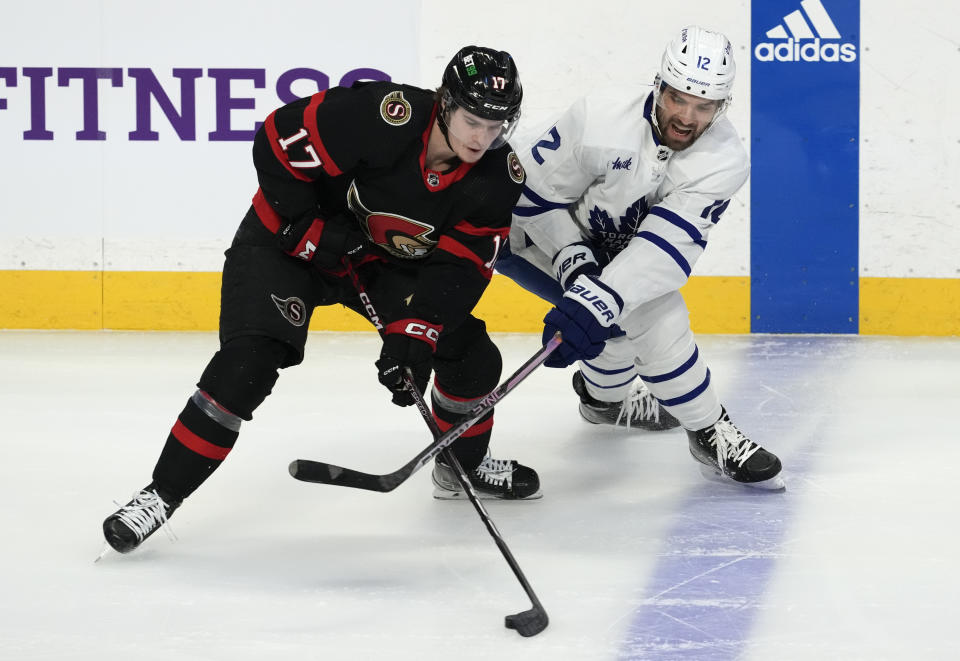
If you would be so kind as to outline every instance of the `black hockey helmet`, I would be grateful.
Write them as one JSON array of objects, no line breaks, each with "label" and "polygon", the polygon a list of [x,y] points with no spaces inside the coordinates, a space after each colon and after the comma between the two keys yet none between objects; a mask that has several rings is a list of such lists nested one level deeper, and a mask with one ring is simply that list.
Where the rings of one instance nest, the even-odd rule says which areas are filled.
[{"label": "black hockey helmet", "polygon": [[512,123],[519,118],[523,93],[516,64],[509,53],[478,46],[466,46],[458,51],[445,69],[442,82],[450,100],[456,105],[481,118],[495,120],[501,120]]}]

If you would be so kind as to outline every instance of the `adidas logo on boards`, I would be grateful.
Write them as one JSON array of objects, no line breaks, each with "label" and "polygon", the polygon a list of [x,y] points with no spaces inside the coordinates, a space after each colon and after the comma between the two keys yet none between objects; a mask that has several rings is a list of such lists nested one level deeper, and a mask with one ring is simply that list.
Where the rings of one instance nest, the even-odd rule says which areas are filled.
[{"label": "adidas logo on boards", "polygon": [[754,54],[758,61],[767,62],[771,61],[792,62],[853,62],[857,59],[856,45],[852,43],[839,43],[841,36],[830,16],[820,0],[802,0],[800,4],[804,12],[796,10],[784,17],[783,23],[767,31],[766,38],[786,41],[758,43],[755,47]]}]

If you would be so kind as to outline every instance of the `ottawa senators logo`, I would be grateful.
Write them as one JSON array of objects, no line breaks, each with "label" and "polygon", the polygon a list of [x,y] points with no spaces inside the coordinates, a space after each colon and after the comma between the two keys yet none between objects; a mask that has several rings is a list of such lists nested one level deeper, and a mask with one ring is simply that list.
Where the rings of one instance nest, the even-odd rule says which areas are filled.
[{"label": "ottawa senators logo", "polygon": [[525,172],[515,152],[511,151],[507,156],[508,164],[508,170],[511,177],[516,183],[523,183],[525,176]]},{"label": "ottawa senators logo", "polygon": [[271,298],[279,311],[289,323],[297,327],[303,326],[307,319],[307,313],[305,304],[300,298],[296,297],[281,298],[273,294],[270,294]]},{"label": "ottawa senators logo", "polygon": [[410,119],[412,112],[411,104],[403,97],[402,91],[395,91],[385,96],[382,101],[380,107],[380,112],[383,119],[389,124],[395,126],[400,126],[406,124]]},{"label": "ottawa senators logo", "polygon": [[432,251],[437,242],[427,237],[435,230],[434,226],[395,214],[384,212],[374,212],[365,207],[360,199],[355,182],[351,182],[347,195],[347,205],[358,218],[368,238],[393,256],[404,259],[416,259],[424,257]]}]

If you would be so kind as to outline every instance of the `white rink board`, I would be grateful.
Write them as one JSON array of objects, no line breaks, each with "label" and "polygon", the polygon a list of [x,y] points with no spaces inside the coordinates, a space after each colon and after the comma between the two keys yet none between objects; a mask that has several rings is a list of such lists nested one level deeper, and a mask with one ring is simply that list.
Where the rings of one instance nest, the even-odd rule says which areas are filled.
[{"label": "white rink board", "polygon": [[[223,254],[257,187],[248,141],[211,139],[208,134],[218,131],[218,115],[226,112],[230,131],[250,131],[281,103],[276,90],[279,77],[295,68],[312,68],[325,74],[334,86],[353,68],[379,69],[404,82],[418,77],[416,37],[419,23],[419,1],[345,3],[287,0],[273,4],[172,1],[161,5],[104,0],[92,4],[57,1],[23,3],[7,9],[0,27],[1,66],[17,69],[16,88],[0,80],[0,99],[6,99],[6,109],[0,109],[0,145],[3,181],[16,195],[6,196],[4,213],[0,217],[0,269],[69,269],[219,271]],[[152,129],[159,133],[158,140],[133,141],[127,136],[137,128],[136,86],[130,68],[150,68],[178,110],[183,109],[179,80],[174,78],[173,69],[197,69],[195,140],[181,140],[155,101],[151,101]],[[73,67],[121,68],[121,87],[102,79],[97,86],[98,128],[107,134],[105,140],[78,140],[75,135],[85,127],[84,87],[80,79],[58,86],[60,70]],[[53,140],[24,140],[37,107],[24,68],[52,68],[45,85],[45,128],[53,134]],[[229,94],[218,92],[215,69],[249,69],[263,80],[237,78],[229,83]],[[299,97],[316,92],[318,85],[303,80],[292,87]]]},{"label": "white rink board", "polygon": [[[519,147],[582,92],[592,88],[649,83],[668,37],[683,24],[698,23],[727,32],[734,43],[739,73],[730,117],[750,148],[750,2],[693,0],[680,6],[618,0],[590,9],[571,1],[487,2],[482,12],[457,11],[437,0],[357,3],[282,1],[267,11],[258,3],[172,2],[161,7],[108,0],[88,4],[52,0],[10,6],[0,27],[4,67],[17,71],[16,87],[0,76],[0,149],[4,154],[0,172],[9,194],[0,221],[0,269],[215,271],[256,186],[247,142],[210,142],[205,136],[215,128],[215,81],[206,73],[213,68],[251,68],[264,70],[265,87],[234,80],[232,96],[254,101],[255,107],[231,110],[231,126],[248,129],[280,103],[272,87],[281,73],[300,66],[322,70],[335,85],[344,73],[358,67],[378,68],[405,82],[433,87],[453,50],[468,43],[483,43],[513,52],[520,66],[526,94],[523,121],[514,142]],[[898,6],[872,4],[861,15],[860,276],[958,278],[957,251],[960,246],[960,192],[950,181],[960,166],[960,146],[949,110],[960,101],[958,87],[941,82],[941,64],[956,62],[960,6],[917,0],[906,14]],[[58,87],[57,72],[65,67],[150,67],[175,102],[180,101],[173,68],[203,68],[204,76],[197,80],[197,140],[181,141],[156,106],[152,122],[158,142],[131,142],[126,135],[135,129],[134,81],[125,73],[121,88],[99,81],[99,127],[108,133],[105,141],[78,141],[74,134],[83,128],[83,89],[79,79]],[[732,202],[695,274],[749,276],[749,181]],[[29,81],[22,71],[29,66],[54,69],[46,84],[46,127],[56,134],[51,141],[23,140],[22,133],[31,127]]]}]

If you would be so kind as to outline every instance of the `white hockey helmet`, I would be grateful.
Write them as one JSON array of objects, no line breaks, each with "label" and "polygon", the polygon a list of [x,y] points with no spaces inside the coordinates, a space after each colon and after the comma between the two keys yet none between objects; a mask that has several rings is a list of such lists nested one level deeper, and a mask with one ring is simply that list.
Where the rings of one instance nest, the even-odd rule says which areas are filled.
[{"label": "white hockey helmet", "polygon": [[732,88],[736,72],[731,43],[725,35],[695,26],[686,26],[670,41],[665,50],[662,58],[658,82],[666,84],[681,92],[708,99],[728,101],[731,97]]},{"label": "white hockey helmet", "polygon": [[654,111],[652,115],[653,125],[660,131],[656,110],[661,104],[661,94],[665,84],[680,92],[719,102],[717,109],[707,128],[711,126],[727,109],[732,99],[732,88],[736,72],[731,43],[723,33],[706,30],[697,26],[686,26],[667,44],[662,57],[660,69],[654,80]]}]

